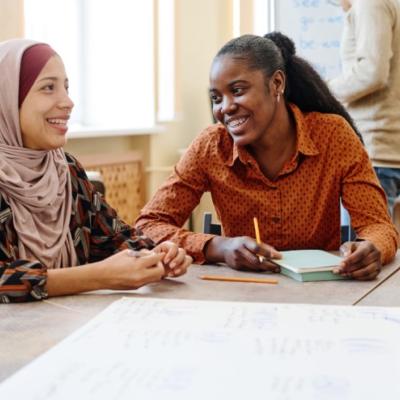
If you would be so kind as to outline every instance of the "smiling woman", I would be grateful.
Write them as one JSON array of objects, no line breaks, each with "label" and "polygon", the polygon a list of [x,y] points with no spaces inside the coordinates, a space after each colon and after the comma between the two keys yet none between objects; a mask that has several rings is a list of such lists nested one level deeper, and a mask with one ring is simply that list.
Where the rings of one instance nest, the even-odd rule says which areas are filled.
[{"label": "smiling woman", "polygon": [[[23,54],[22,65],[25,69],[29,68],[28,72],[22,71],[22,76],[27,76],[20,92],[19,100],[20,112],[20,125],[23,143],[25,147],[37,150],[57,149],[65,145],[69,119],[74,105],[68,95],[68,80],[62,60],[49,46],[41,44],[30,48]],[[32,82],[34,75],[31,71],[32,65],[39,67],[44,64],[36,79]]]},{"label": "smiling woman", "polygon": [[[246,61],[238,59],[233,62],[231,56],[220,56],[215,59],[212,66],[210,77],[210,93],[213,106],[213,113],[216,119],[225,125],[236,146],[250,146],[256,152],[264,151],[274,143],[274,154],[279,154],[279,157],[269,158],[268,162],[260,162],[260,167],[265,175],[272,179],[281,169],[288,158],[294,153],[296,141],[295,131],[289,119],[283,115],[284,108],[279,107],[280,98],[284,91],[285,77],[282,71],[278,70],[266,85],[263,70],[248,69]],[[270,131],[270,135],[265,135],[265,131]],[[259,90],[260,86],[265,90]]]},{"label": "smiling woman", "polygon": [[0,275],[0,302],[25,301],[98,289],[134,289],[151,282],[159,281],[165,276],[175,277],[184,274],[191,261],[183,249],[170,242],[164,242],[157,246],[140,232],[122,221],[89,181],[84,170],[76,159],[61,149],[65,143],[70,115],[74,105],[68,94],[68,80],[62,60],[49,45],[28,40],[17,39],[0,43]]},{"label": "smiling woman", "polygon": [[[210,79],[210,93],[214,116],[219,123],[208,128],[195,139],[175,168],[175,172],[159,190],[137,219],[137,226],[156,241],[170,239],[182,246],[199,262],[225,262],[232,267],[277,272],[277,268],[271,259],[280,257],[278,250],[301,249],[338,250],[340,243],[340,197],[350,213],[358,241],[343,244],[344,260],[337,273],[361,280],[376,278],[383,264],[392,259],[396,251],[398,236],[387,212],[385,195],[377,180],[357,130],[345,109],[333,96],[317,72],[303,59],[296,55],[293,41],[279,33],[271,33],[263,37],[247,35],[231,40],[217,54],[211,66]],[[206,191],[210,191],[224,231],[224,237],[185,231],[181,227]],[[262,244],[258,244],[254,238],[253,216],[259,221]]]}]

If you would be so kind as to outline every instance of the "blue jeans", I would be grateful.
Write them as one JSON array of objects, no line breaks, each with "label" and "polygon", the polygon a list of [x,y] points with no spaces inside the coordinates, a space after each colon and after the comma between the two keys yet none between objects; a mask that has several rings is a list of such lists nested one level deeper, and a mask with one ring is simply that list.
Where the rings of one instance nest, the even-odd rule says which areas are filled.
[{"label": "blue jeans", "polygon": [[388,204],[391,215],[393,210],[393,205],[396,198],[400,193],[400,168],[396,168],[374,167],[375,171],[382,186],[388,198]]}]

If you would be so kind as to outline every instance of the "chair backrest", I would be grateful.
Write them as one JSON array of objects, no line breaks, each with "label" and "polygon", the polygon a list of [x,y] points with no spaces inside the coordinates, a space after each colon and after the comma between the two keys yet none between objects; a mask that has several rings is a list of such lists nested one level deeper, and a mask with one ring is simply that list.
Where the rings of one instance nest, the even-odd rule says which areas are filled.
[{"label": "chair backrest", "polygon": [[400,195],[398,196],[397,196],[394,202],[392,214],[392,219],[395,226],[398,231],[400,232]]},{"label": "chair backrest", "polygon": [[351,220],[350,215],[347,210],[343,206],[341,202],[340,206],[341,234],[341,244],[348,241],[353,241],[357,238],[355,232],[351,226]]},{"label": "chair backrest", "polygon": [[117,211],[119,217],[128,224],[133,224],[143,206],[143,185],[144,181],[142,157],[141,152],[132,151],[128,151],[123,153],[101,153],[82,155],[78,158],[86,171],[97,171],[101,173],[106,190],[106,195],[107,203]]},{"label": "chair backrest", "polygon": [[100,192],[104,197],[105,195],[105,191],[106,191],[102,176],[100,172],[98,171],[87,170],[86,173],[90,181],[94,186],[96,190],[96,191]]},{"label": "chair backrest", "polygon": [[204,213],[203,226],[203,233],[218,235],[221,235],[222,230],[221,229],[221,225],[212,223],[212,214],[210,213]]},{"label": "chair backrest", "polygon": [[341,244],[342,244],[348,241],[353,241],[356,239],[356,235],[355,232],[351,226],[352,225],[342,225],[341,228]]}]

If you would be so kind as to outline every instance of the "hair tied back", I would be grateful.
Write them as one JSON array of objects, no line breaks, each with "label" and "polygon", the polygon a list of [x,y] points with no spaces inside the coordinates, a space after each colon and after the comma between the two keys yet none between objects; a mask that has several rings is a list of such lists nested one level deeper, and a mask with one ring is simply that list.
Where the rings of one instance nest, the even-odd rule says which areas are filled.
[{"label": "hair tied back", "polygon": [[296,54],[296,50],[294,42],[291,39],[284,35],[280,32],[275,31],[264,35],[264,38],[267,38],[274,42],[276,46],[280,49],[285,62],[285,64]]}]

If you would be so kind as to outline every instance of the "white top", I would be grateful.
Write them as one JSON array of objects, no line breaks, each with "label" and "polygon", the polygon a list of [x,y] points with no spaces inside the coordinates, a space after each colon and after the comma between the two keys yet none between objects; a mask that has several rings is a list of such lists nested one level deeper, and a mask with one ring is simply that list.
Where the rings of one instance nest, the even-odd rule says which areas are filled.
[{"label": "white top", "polygon": [[341,47],[341,55],[343,71],[342,75],[330,81],[329,86],[340,101],[344,102],[362,134],[370,156],[375,165],[400,167],[400,0],[353,0],[353,5],[346,15]]}]

